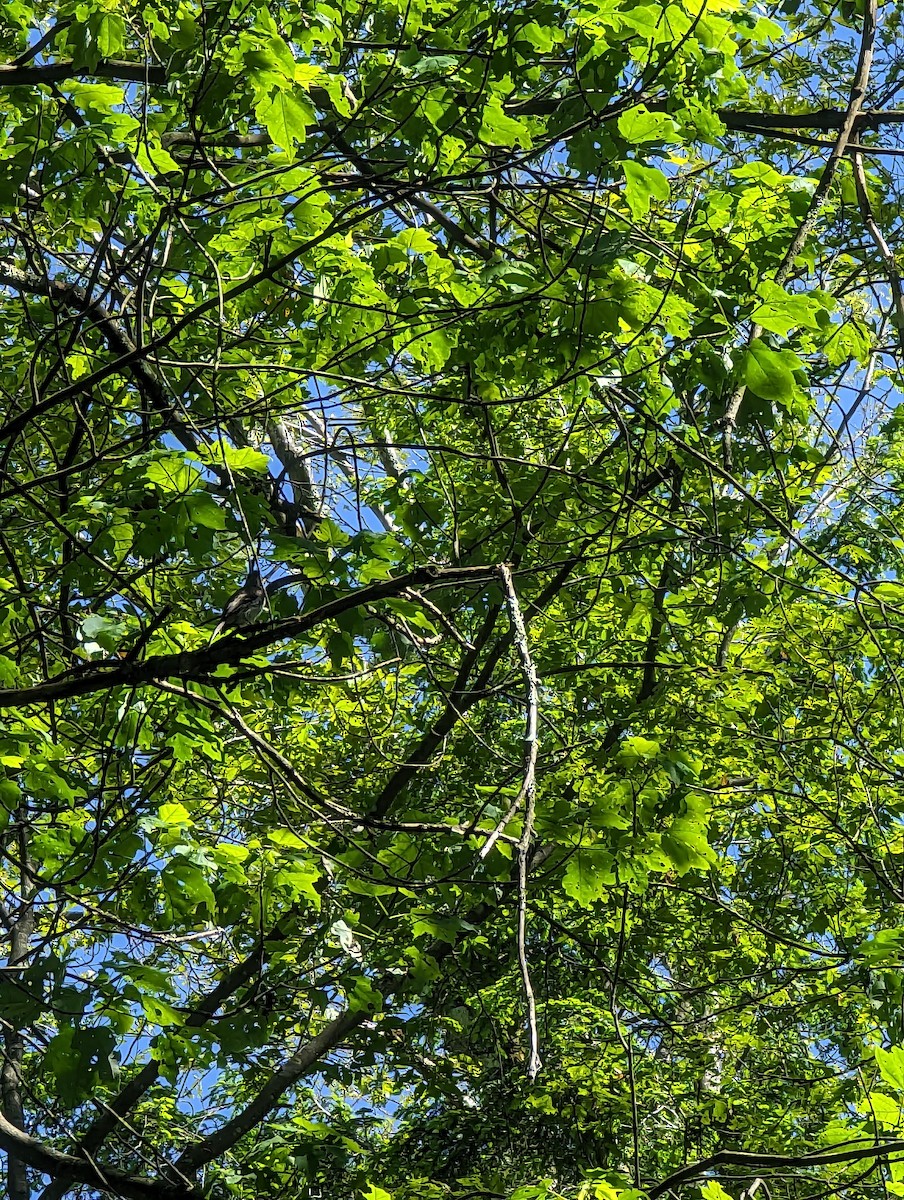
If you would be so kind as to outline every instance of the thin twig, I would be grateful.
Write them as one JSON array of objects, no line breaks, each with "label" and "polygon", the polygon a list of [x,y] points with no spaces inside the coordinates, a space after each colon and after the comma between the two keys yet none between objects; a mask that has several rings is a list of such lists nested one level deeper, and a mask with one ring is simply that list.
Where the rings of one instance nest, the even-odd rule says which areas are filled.
[{"label": "thin twig", "polygon": [[482,859],[486,858],[520,808],[523,801],[527,798],[532,822],[535,782],[535,770],[538,747],[537,736],[539,697],[537,672],[530,656],[525,626],[514,587],[510,567],[504,563],[499,569],[503,579],[513,628],[513,637],[526,674],[528,695],[527,724],[525,736],[525,760],[521,786],[517,795],[507,811],[487,838],[478,855]]},{"label": "thin twig", "polygon": [[894,305],[896,330],[900,345],[904,350],[904,297],[902,291],[901,279],[894,253],[877,224],[869,196],[861,153],[856,153],[852,156],[856,191],[862,220],[878,251],[885,267]]},{"label": "thin twig", "polygon": [[610,993],[610,1011],[618,1040],[625,1053],[627,1061],[632,1121],[632,1157],[633,1177],[635,1189],[640,1187],[639,1130],[638,1109],[631,1037],[626,1035],[622,1027],[618,1011],[617,992],[626,945],[628,898],[628,888],[624,885],[622,897],[620,929],[615,967],[612,975]]},{"label": "thin twig", "polygon": [[519,794],[507,817],[492,833],[480,853],[483,858],[503,833],[505,825],[523,799],[525,803],[525,818],[517,849],[518,879],[518,917],[517,942],[520,971],[527,1005],[530,1048],[528,1064],[528,1075],[532,1083],[541,1067],[536,1007],[526,950],[527,889],[528,861],[534,821],[536,798],[536,767],[538,748],[539,689],[537,672],[530,651],[526,629],[509,565],[504,563],[499,568],[506,594],[515,645],[520,657],[526,685],[526,715],[524,745],[524,775]]}]

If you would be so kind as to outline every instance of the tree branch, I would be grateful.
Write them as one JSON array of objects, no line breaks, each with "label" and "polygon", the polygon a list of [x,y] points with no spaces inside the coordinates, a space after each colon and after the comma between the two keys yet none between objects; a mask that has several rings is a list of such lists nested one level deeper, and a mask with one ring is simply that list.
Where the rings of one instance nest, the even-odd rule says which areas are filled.
[{"label": "tree branch", "polygon": [[101,1169],[90,1162],[45,1145],[16,1127],[4,1117],[0,1115],[0,1148],[41,1173],[52,1176],[66,1185],[86,1185],[92,1189],[130,1200],[196,1200],[201,1192],[188,1183],[175,1184],[133,1176],[116,1168],[108,1167]]},{"label": "tree branch", "polygon": [[275,1071],[254,1099],[243,1109],[212,1134],[184,1153],[177,1161],[176,1168],[190,1175],[229,1149],[243,1136],[262,1122],[289,1088],[299,1081],[322,1057],[341,1043],[348,1034],[373,1015],[369,1010],[364,1008],[353,1011],[347,1010],[335,1018],[318,1034],[303,1045]]},{"label": "tree branch", "polygon": [[101,60],[92,67],[75,65],[72,61],[63,60],[53,63],[34,65],[0,64],[0,87],[11,87],[28,85],[57,83],[73,78],[91,77],[121,80],[158,86],[166,84],[167,76],[164,67],[147,63],[112,60]]},{"label": "tree branch", "polygon": [[220,664],[235,665],[278,640],[299,636],[352,609],[402,594],[407,588],[418,587],[428,590],[441,587],[488,582],[495,577],[496,569],[488,567],[448,567],[426,566],[389,580],[380,581],[338,597],[307,613],[273,622],[257,630],[223,638],[200,650],[151,657],[140,662],[119,661],[99,664],[86,664],[83,671],[78,669],[31,686],[0,690],[0,709],[18,708],[58,699],[84,695],[121,686],[134,687],[175,676],[189,679],[206,678]]},{"label": "tree branch", "polygon": [[904,1153],[904,1140],[894,1140],[886,1143],[852,1147],[846,1150],[835,1150],[797,1156],[722,1150],[699,1162],[682,1167],[648,1190],[648,1200],[655,1200],[685,1183],[704,1176],[716,1166],[737,1166],[750,1168],[760,1174],[763,1170],[787,1168],[803,1168],[855,1162],[871,1157],[876,1158],[892,1153]]}]

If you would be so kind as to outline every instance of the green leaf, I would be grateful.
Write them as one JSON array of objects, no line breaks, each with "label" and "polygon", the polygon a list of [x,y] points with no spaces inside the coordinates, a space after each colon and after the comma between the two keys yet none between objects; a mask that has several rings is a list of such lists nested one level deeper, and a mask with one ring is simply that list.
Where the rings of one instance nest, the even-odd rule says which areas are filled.
[{"label": "green leaf", "polygon": [[358,1011],[377,1012],[383,1007],[383,997],[380,992],[375,989],[367,978],[363,976],[356,976],[353,985],[347,992],[349,1011]]},{"label": "green leaf", "polygon": [[877,964],[888,961],[901,961],[904,957],[904,929],[900,928],[878,929],[859,945],[858,952],[869,964]]},{"label": "green leaf", "polygon": [[613,858],[607,851],[595,847],[578,849],[569,858],[563,879],[563,890],[582,907],[589,907],[596,901],[602,898],[616,881],[613,866]]},{"label": "green leaf", "polygon": [[69,1025],[61,1027],[51,1040],[44,1055],[44,1069],[51,1075],[60,1098],[68,1105],[76,1104],[91,1091],[98,1079],[111,1079],[113,1074],[111,1056],[115,1040],[111,1029],[102,1026],[87,1028]]},{"label": "green leaf", "polygon": [[226,520],[224,511],[208,493],[196,493],[187,497],[187,505],[193,522],[206,528],[214,530],[221,530],[226,528]]},{"label": "green leaf", "polygon": [[81,620],[81,632],[84,642],[95,642],[106,650],[115,650],[120,643],[126,631],[123,625],[117,621],[98,614],[90,614]]},{"label": "green leaf", "polygon": [[486,144],[504,147],[520,146],[529,147],[532,141],[529,128],[523,122],[504,114],[500,97],[492,96],[484,107],[480,129],[480,137]]},{"label": "green leaf", "polygon": [[422,227],[414,227],[400,231],[392,241],[405,249],[417,254],[422,254],[436,250],[436,242],[430,233]]},{"label": "green leaf", "polygon": [[873,1051],[874,1056],[883,1080],[898,1092],[904,1093],[904,1049],[897,1047],[893,1047],[888,1050],[877,1048]]},{"label": "green leaf", "polygon": [[101,113],[108,113],[114,108],[125,103],[125,94],[122,88],[111,84],[95,83],[85,83],[68,81],[62,86],[74,102],[81,107]]},{"label": "green leaf", "polygon": [[0,779],[0,808],[2,812],[0,816],[0,825],[4,826],[9,823],[10,818],[17,808],[22,798],[21,788],[13,781],[8,779]]},{"label": "green leaf", "polygon": [[373,1184],[368,1184],[361,1192],[362,1200],[392,1200],[392,1194]]},{"label": "green leaf", "polygon": [[668,201],[670,193],[668,180],[660,169],[645,166],[631,160],[625,160],[621,164],[626,180],[625,195],[633,216],[637,218],[646,216],[649,211],[652,199]]},{"label": "green leaf", "polygon": [[200,472],[188,464],[179,456],[169,456],[150,463],[145,472],[145,477],[163,492],[184,495],[196,487],[201,478]]},{"label": "green leaf", "polygon": [[751,314],[751,320],[772,332],[785,336],[794,328],[801,327],[816,329],[820,327],[819,315],[825,313],[827,306],[819,300],[806,295],[791,295],[773,282],[765,279],[758,287],[758,293],[763,299],[763,303],[757,306]]},{"label": "green leaf", "polygon": [[307,137],[307,127],[315,122],[315,113],[308,100],[297,94],[277,88],[268,96],[257,102],[255,110],[258,120],[265,125],[274,143],[292,156],[295,143],[303,143]]},{"label": "green leaf", "polygon": [[900,1125],[901,1113],[901,1104],[897,1101],[880,1092],[870,1091],[860,1109],[864,1114],[875,1118],[878,1123],[891,1128],[896,1128]]},{"label": "green leaf", "polygon": [[786,405],[792,401],[797,393],[797,389],[794,372],[803,366],[797,356],[789,349],[773,350],[760,339],[754,339],[744,356],[742,366],[744,382],[753,393],[763,399]]},{"label": "green leaf", "polygon": [[435,939],[454,946],[463,930],[473,930],[473,926],[459,918],[434,914],[427,912],[413,913],[412,930],[412,936],[416,937],[426,934]]},{"label": "green leaf", "polygon": [[[49,1148],[71,1146],[121,1092],[116,1069],[148,1086],[96,1156],[98,1185],[117,1168],[161,1196],[183,1148],[220,1146],[196,1186],[218,1200],[369,1196],[365,1200],[644,1200],[639,1187],[728,1146],[805,1163],[806,1151],[894,1134],[900,1122],[904,929],[896,926],[904,865],[904,361],[886,267],[861,219],[851,164],[817,194],[824,155],[765,135],[839,107],[858,63],[862,3],[738,0],[339,4],[4,0],[0,195],[6,220],[0,292],[0,888],[6,961],[0,968],[0,1010],[26,1129]],[[769,1174],[769,1197],[904,1190],[904,1163],[884,1160]],[[273,618],[210,637],[250,561],[264,569]],[[895,250],[904,177],[868,154],[863,167],[874,223]],[[887,5],[874,31],[879,91],[901,83],[899,11]],[[727,1168],[701,1174],[679,1200],[726,1200],[751,1183]],[[541,1071],[532,1065],[525,966],[533,989]],[[479,848],[532,778],[493,854]],[[720,419],[739,388],[746,396],[730,439]],[[245,1133],[224,1152],[217,1132],[238,1118]],[[809,232],[786,280],[782,263],[802,227]]]},{"label": "green leaf", "polygon": [[717,859],[707,840],[705,826],[699,819],[689,816],[675,819],[662,837],[661,842],[662,848],[674,865],[678,875],[682,876],[691,870],[708,870]]},{"label": "green leaf", "polygon": [[107,11],[96,15],[95,36],[98,51],[102,58],[110,58],[116,56],[123,48],[125,44],[125,21],[119,13]]},{"label": "green leaf", "polygon": [[179,162],[160,146],[150,143],[142,143],[135,152],[135,160],[142,169],[151,177],[170,172],[180,172],[181,168]]},{"label": "green leaf", "polygon": [[162,804],[157,811],[157,816],[160,822],[167,826],[191,826],[193,822],[189,811],[183,804],[176,802]]},{"label": "green leaf", "polygon": [[731,1194],[727,1192],[717,1180],[710,1180],[700,1186],[699,1190],[704,1200],[732,1200]]},{"label": "green leaf", "polygon": [[826,351],[829,362],[834,365],[838,365],[852,358],[863,365],[868,360],[871,348],[871,339],[864,325],[857,320],[847,319],[834,326],[832,334],[826,344]]},{"label": "green leaf", "polygon": [[669,115],[659,112],[650,112],[643,103],[624,112],[618,119],[618,130],[622,137],[631,144],[640,144],[648,142],[675,142],[680,140],[673,120]]},{"label": "green leaf", "polygon": [[638,762],[657,758],[661,751],[660,743],[656,741],[636,735],[627,738],[622,742],[616,755],[616,761],[625,766],[633,766]]},{"label": "green leaf", "polygon": [[315,909],[319,911],[322,904],[322,897],[319,885],[322,879],[322,873],[313,862],[298,856],[293,856],[292,861],[282,866],[274,874],[273,885],[284,887],[298,900],[304,899]]},{"label": "green leaf", "polygon": [[250,471],[259,474],[265,474],[269,471],[270,460],[265,452],[249,447],[236,447],[222,440],[217,440],[209,445],[203,444],[192,451],[192,456],[204,463],[219,466],[227,465],[234,472]]},{"label": "green leaf", "polygon": [[295,69],[295,59],[291,49],[282,37],[274,35],[269,39],[267,46],[272,56],[271,60],[275,65],[277,70],[289,80],[294,81]]},{"label": "green leaf", "polygon": [[214,920],[217,910],[216,899],[203,871],[194,863],[185,858],[171,860],[159,875],[173,923],[195,926],[200,922]]},{"label": "green leaf", "polygon": [[175,1008],[159,998],[144,992],[141,997],[141,1006],[145,1015],[151,1023],[161,1028],[179,1026],[184,1023],[184,1016]]},{"label": "green leaf", "polygon": [[531,21],[517,29],[515,36],[515,43],[526,42],[536,54],[548,54],[553,48],[556,42],[561,36],[560,31],[550,26],[541,26],[535,21]]},{"label": "green leaf", "polygon": [[307,844],[305,841],[296,834],[286,829],[276,829],[269,832],[267,836],[269,841],[273,844],[283,848],[294,849],[305,849]]}]

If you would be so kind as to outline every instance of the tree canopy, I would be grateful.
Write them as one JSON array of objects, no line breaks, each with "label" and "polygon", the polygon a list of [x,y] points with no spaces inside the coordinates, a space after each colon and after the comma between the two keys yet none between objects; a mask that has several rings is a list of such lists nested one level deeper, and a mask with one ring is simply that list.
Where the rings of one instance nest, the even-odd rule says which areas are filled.
[{"label": "tree canopy", "polygon": [[[904,1195],[904,580],[901,230],[902,4],[872,0],[432,0],[126,0],[4,1],[0,37],[0,931],[0,1138],[9,1200],[479,1200],[813,1200]],[[268,591],[256,622],[215,630],[225,604],[257,567]]]}]

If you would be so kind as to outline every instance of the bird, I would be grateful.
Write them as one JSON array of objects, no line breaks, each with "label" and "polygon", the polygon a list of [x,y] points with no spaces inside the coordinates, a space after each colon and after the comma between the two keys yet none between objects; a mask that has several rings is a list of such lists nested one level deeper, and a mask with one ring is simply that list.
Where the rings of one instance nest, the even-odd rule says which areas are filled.
[{"label": "bird", "polygon": [[260,613],[267,599],[266,587],[262,580],[258,569],[254,567],[249,570],[248,577],[243,585],[226,603],[219,622],[210,639],[216,638],[223,630],[242,627],[254,622]]}]

